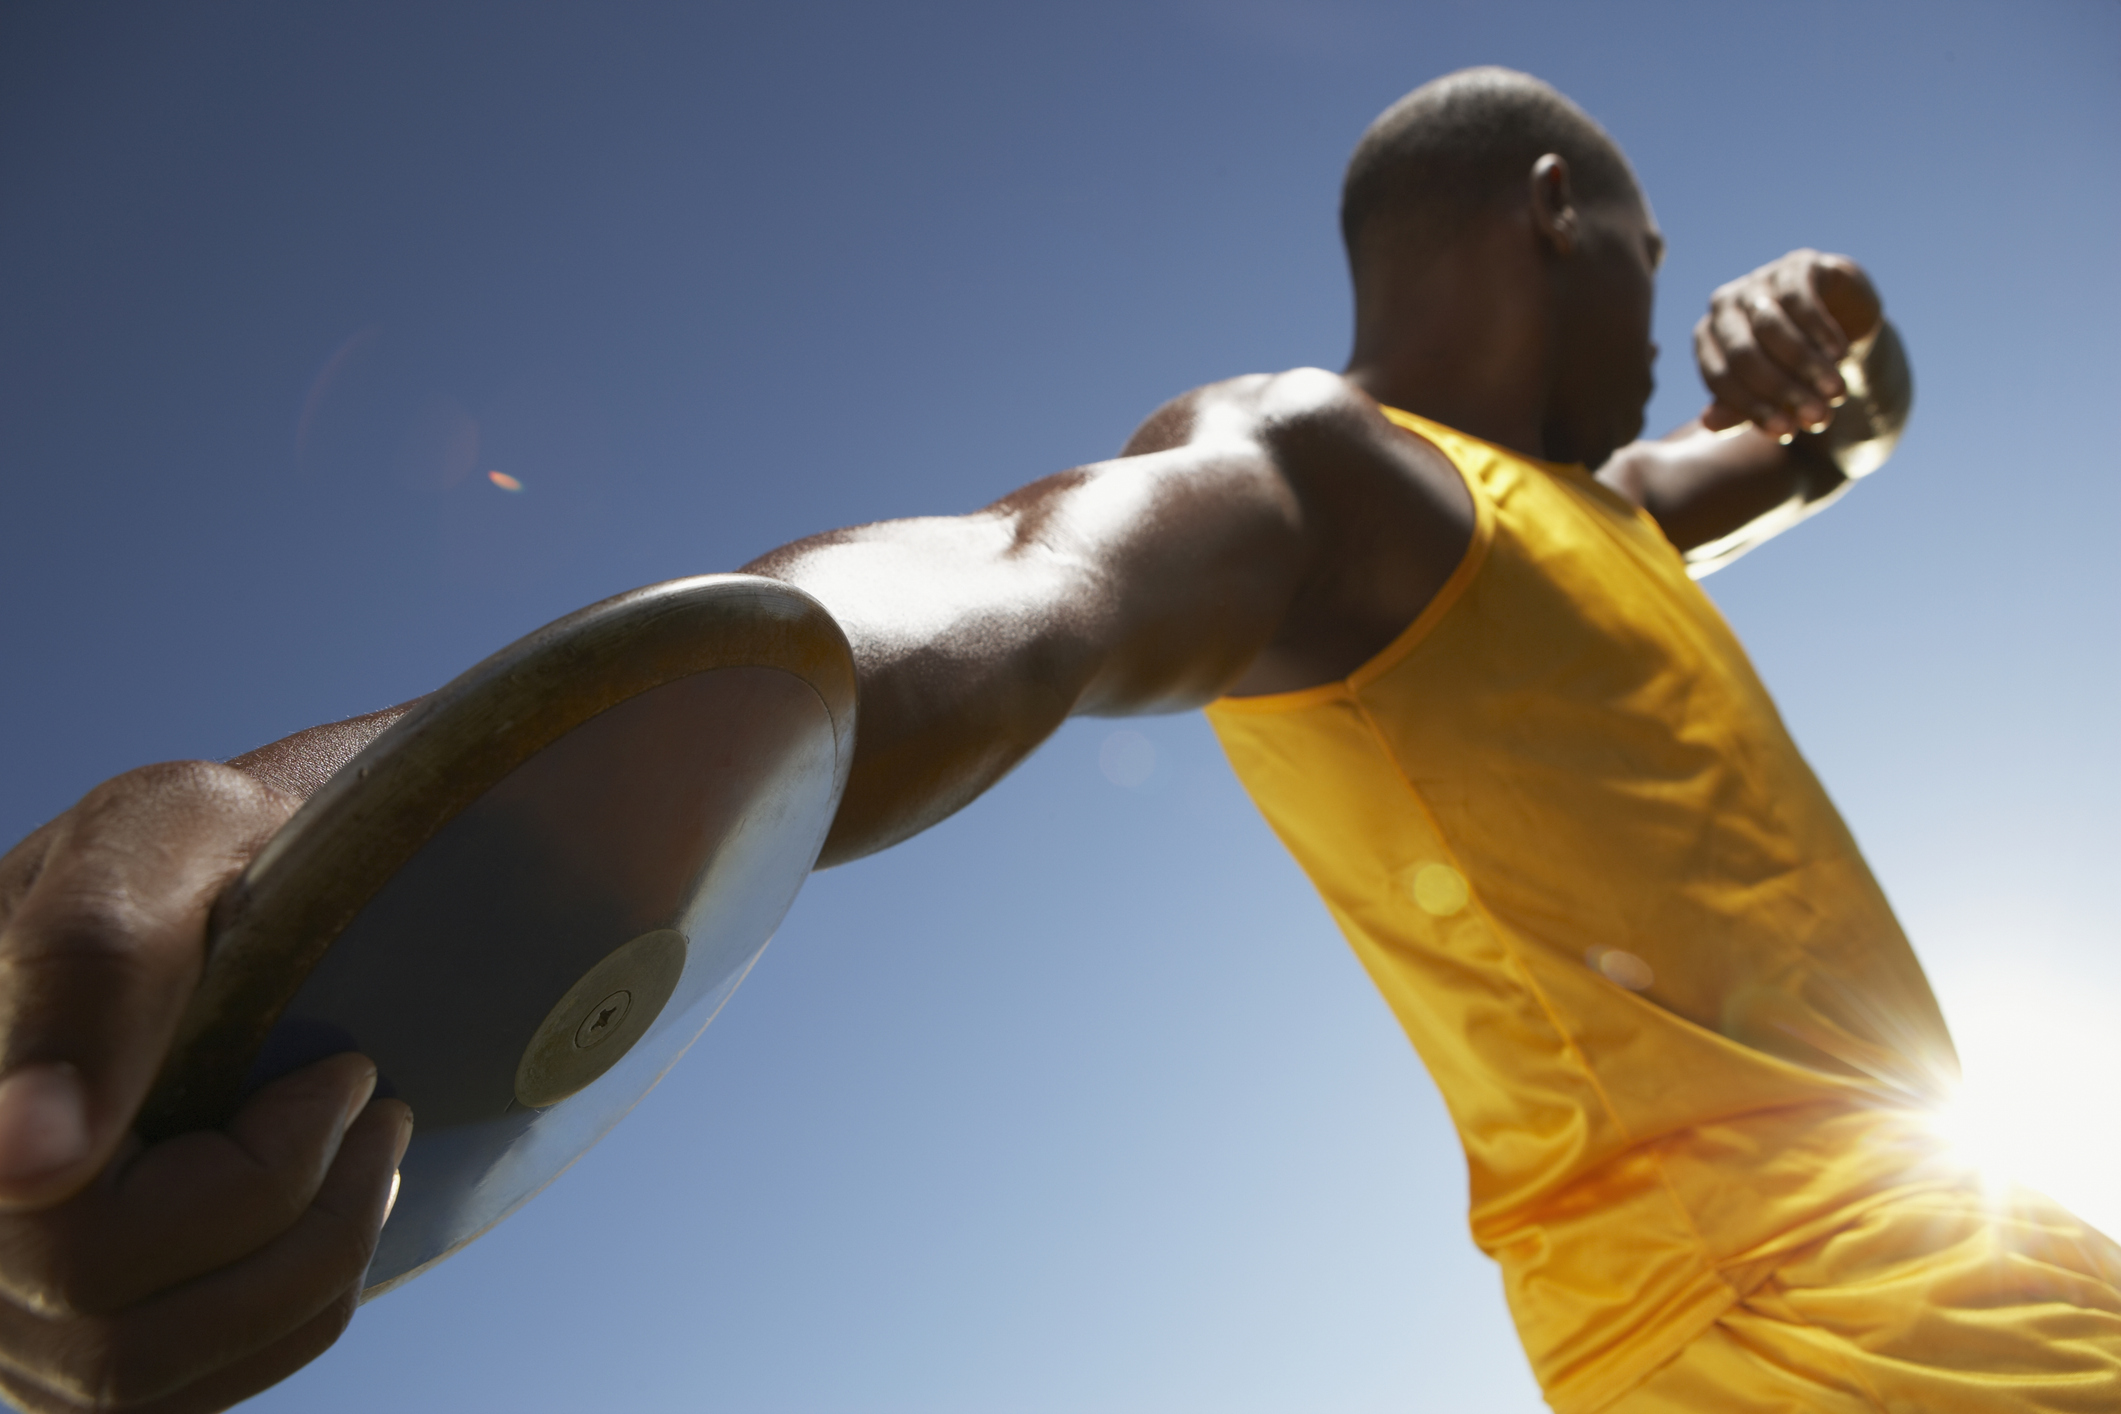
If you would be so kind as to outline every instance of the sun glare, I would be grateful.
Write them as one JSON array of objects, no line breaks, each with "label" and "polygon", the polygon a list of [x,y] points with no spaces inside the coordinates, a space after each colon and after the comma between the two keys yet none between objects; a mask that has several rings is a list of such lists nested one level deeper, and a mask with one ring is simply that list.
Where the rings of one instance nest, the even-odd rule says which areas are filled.
[{"label": "sun glare", "polygon": [[2038,1184],[2017,1174],[2020,1162],[2012,1157],[2022,1152],[2014,1142],[2012,1118],[2007,1107],[1998,1105],[1995,1096],[1978,1087],[1962,1085],[1948,1102],[1930,1116],[1930,1127],[1945,1141],[1952,1159],[1978,1174],[1985,1190],[1999,1194],[2016,1182],[2039,1188]]},{"label": "sun glare", "polygon": [[2104,987],[2022,974],[1946,990],[1945,1003],[1966,1075],[1952,1100],[1933,1121],[1956,1155],[1997,1192],[2014,1182],[2046,1194],[2110,1235],[2121,1231],[2121,1127],[2113,1123],[2113,1097],[2121,1083],[2121,1059],[2107,1042],[2117,999]]}]

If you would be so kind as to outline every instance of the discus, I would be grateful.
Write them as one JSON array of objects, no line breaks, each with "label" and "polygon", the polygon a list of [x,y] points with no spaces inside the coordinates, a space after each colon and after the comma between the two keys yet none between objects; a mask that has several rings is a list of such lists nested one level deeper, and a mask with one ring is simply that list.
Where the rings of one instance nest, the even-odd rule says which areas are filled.
[{"label": "discus", "polygon": [[223,1124],[260,1085],[323,1056],[358,1049],[378,1065],[378,1094],[404,1099],[416,1115],[397,1196],[364,1282],[364,1300],[408,1280],[483,1234],[551,1182],[633,1107],[706,1027],[755,962],[816,861],[846,781],[853,748],[856,678],[844,634],[818,603],[794,587],[753,576],[718,575],[664,583],[601,602],[543,628],[478,664],[393,724],[300,807],[219,902],[202,980],[138,1122],[149,1139]]}]

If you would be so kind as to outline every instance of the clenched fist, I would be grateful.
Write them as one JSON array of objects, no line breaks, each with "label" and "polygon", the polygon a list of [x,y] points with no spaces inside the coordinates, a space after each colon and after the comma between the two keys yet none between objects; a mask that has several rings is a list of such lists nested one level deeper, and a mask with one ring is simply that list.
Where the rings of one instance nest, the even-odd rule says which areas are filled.
[{"label": "clenched fist", "polygon": [[1701,420],[1709,431],[1751,422],[1771,436],[1786,442],[1800,432],[1823,432],[1850,391],[1838,366],[1877,332],[1882,320],[1881,302],[1867,275],[1849,258],[1800,248],[1716,289],[1694,335],[1697,362],[1714,401]]},{"label": "clenched fist", "polygon": [[371,1099],[375,1068],[357,1054],[326,1059],[258,1091],[228,1126],[145,1146],[129,1129],[201,970],[208,920],[216,900],[298,803],[244,771],[202,762],[139,769],[110,781],[0,859],[0,1390],[28,1411],[131,1410],[161,1414],[222,1409],[282,1378],[326,1349],[344,1328],[393,1192],[394,1171],[411,1132],[411,1113],[397,1101]]}]

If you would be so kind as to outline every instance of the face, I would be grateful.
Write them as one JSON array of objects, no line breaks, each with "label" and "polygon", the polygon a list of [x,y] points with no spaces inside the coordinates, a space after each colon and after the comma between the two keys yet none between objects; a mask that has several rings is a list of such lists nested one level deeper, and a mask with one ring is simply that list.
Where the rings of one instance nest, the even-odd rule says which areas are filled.
[{"label": "face", "polygon": [[1557,364],[1545,435],[1549,457],[1595,466],[1641,434],[1645,406],[1654,388],[1653,365],[1658,352],[1651,338],[1655,277],[1665,244],[1645,201],[1633,196],[1578,207],[1578,236],[1573,250],[1557,269]]}]

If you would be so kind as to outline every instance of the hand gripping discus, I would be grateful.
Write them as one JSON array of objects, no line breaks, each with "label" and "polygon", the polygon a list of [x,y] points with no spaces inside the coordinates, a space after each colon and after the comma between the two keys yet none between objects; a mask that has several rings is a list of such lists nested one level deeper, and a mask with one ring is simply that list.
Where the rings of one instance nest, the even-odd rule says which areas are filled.
[{"label": "hand gripping discus", "polygon": [[382,1293],[461,1248],[526,1202],[606,1133],[697,1038],[758,957],[816,861],[848,776],[855,724],[855,672],[845,637],[821,605],[794,587],[752,576],[717,575],[657,584],[580,610],[499,651],[420,703],[335,774],[266,845],[217,906],[203,978],[138,1122],[149,1139],[224,1123],[252,1090],[296,1066],[352,1048],[378,1063],[379,1092],[406,1100],[416,1115],[398,1197],[364,1282],[364,1297]]}]

